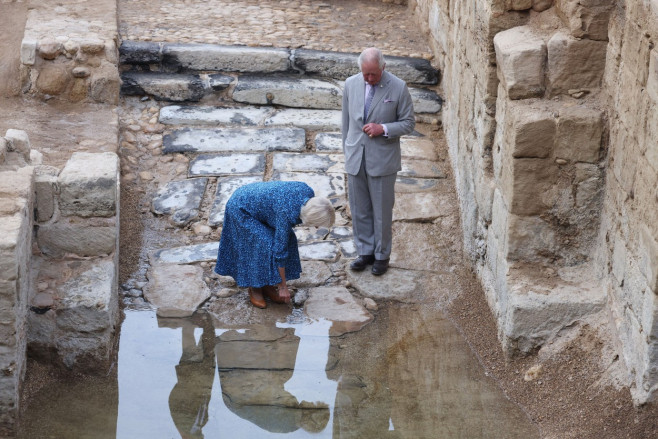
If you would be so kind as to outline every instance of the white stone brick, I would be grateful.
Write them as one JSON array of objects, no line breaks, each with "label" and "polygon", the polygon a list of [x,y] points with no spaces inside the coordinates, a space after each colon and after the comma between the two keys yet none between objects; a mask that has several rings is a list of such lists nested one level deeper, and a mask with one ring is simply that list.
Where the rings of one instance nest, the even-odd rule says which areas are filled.
[{"label": "white stone brick", "polygon": [[40,222],[47,221],[53,216],[55,208],[55,199],[58,189],[58,177],[59,169],[49,166],[39,166],[35,168],[35,192],[36,196],[35,200],[36,216],[36,220]]},{"label": "white stone brick", "polygon": [[34,65],[36,60],[37,44],[37,40],[28,39],[24,39],[21,44],[20,54],[21,58],[21,63],[25,65],[30,65],[28,66]]},{"label": "white stone brick", "polygon": [[499,71],[499,78],[504,85],[510,99],[521,99],[539,96],[544,94],[544,74],[547,51],[546,44],[542,38],[533,34],[529,27],[521,26],[498,33],[494,38],[494,44]]},{"label": "white stone brick", "polygon": [[60,195],[59,202],[60,209],[63,215],[89,217],[93,216],[108,217],[116,214],[118,202],[118,183],[119,161],[117,155],[111,152],[101,153],[87,153],[77,152],[72,155],[59,176]]},{"label": "white stone brick", "polygon": [[25,131],[21,130],[13,129],[9,129],[6,133],[5,138],[8,142],[8,147],[9,151],[13,151],[21,154],[26,161],[29,161],[30,157],[30,143],[28,135]]}]

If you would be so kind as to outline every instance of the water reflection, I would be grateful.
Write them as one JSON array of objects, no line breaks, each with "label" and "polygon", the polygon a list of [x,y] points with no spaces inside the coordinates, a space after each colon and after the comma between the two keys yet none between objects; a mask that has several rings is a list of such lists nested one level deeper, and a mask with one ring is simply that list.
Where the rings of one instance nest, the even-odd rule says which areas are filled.
[{"label": "water reflection", "polygon": [[[223,323],[202,314],[190,319],[162,319],[147,311],[127,311],[122,327],[118,363],[118,378],[102,389],[71,383],[59,383],[59,396],[47,391],[31,399],[27,424],[31,431],[21,437],[84,438],[204,438],[208,439],[263,438],[438,438],[539,438],[536,429],[518,407],[507,400],[494,382],[485,375],[465,342],[452,325],[434,312],[415,308],[391,306],[380,310],[377,319],[360,331],[339,337],[329,337],[330,321],[309,321],[300,310],[294,310],[287,320],[248,326]],[[89,402],[68,409],[66,418],[58,410],[49,411],[69,401]],[[76,422],[86,427],[72,429],[71,424],[82,416],[104,422]],[[102,398],[106,405],[91,403],[97,399],[89,396],[116,395],[118,383],[118,398]]]}]

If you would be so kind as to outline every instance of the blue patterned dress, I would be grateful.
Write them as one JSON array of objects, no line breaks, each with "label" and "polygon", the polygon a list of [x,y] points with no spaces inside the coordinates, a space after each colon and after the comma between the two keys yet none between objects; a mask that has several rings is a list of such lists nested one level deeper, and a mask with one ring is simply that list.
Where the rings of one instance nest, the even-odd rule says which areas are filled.
[{"label": "blue patterned dress", "polygon": [[293,227],[301,222],[299,216],[302,207],[315,193],[306,183],[291,181],[271,181],[248,184],[237,189],[227,202],[217,261],[215,268],[216,273],[233,277],[239,287],[259,287],[279,284],[281,280],[278,268],[285,267],[286,280],[298,279],[302,273],[297,241]]}]

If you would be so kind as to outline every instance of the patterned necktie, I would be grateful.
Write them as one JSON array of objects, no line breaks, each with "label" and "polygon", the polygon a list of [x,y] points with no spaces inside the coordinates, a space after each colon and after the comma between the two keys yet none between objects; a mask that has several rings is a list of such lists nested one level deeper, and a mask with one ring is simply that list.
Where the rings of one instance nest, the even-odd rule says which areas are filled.
[{"label": "patterned necktie", "polygon": [[369,110],[374,94],[375,90],[375,86],[370,86],[367,97],[366,98],[364,109],[364,123],[367,118]]}]

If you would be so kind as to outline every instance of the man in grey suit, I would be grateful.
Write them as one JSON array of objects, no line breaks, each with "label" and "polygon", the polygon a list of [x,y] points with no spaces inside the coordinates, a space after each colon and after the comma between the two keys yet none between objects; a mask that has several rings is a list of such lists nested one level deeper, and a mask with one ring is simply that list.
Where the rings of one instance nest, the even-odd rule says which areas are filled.
[{"label": "man in grey suit", "polygon": [[349,267],[355,271],[361,271],[371,264],[374,276],[384,274],[387,270],[392,247],[392,214],[394,202],[394,189],[397,173],[401,168],[400,136],[411,133],[415,126],[415,121],[412,100],[405,82],[385,70],[385,63],[381,50],[374,48],[367,48],[359,55],[358,62],[361,72],[347,79],[344,87],[342,105],[342,142],[348,179],[348,193],[352,219],[354,240],[359,256]]}]

